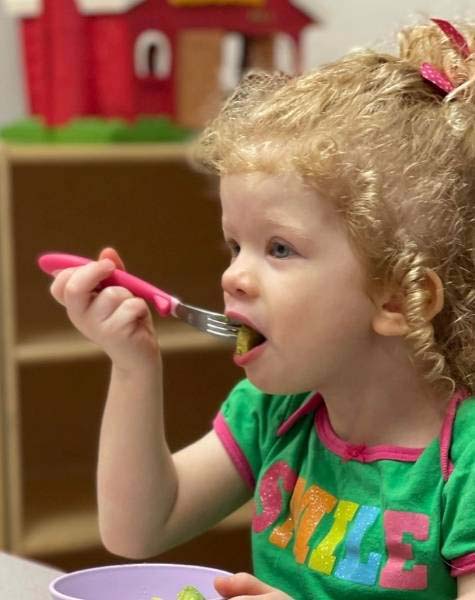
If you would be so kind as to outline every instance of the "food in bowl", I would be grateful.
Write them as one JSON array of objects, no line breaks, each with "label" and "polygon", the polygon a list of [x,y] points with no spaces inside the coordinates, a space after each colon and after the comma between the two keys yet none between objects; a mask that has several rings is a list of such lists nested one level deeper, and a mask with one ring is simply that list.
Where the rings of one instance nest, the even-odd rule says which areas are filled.
[{"label": "food in bowl", "polygon": [[185,586],[179,593],[177,596],[177,600],[205,600],[205,598],[195,587],[191,586]]},{"label": "food in bowl", "polygon": [[[199,592],[199,590],[192,586],[185,586],[177,595],[176,600],[206,600],[204,596]],[[150,600],[163,600],[157,596],[153,596]]]}]

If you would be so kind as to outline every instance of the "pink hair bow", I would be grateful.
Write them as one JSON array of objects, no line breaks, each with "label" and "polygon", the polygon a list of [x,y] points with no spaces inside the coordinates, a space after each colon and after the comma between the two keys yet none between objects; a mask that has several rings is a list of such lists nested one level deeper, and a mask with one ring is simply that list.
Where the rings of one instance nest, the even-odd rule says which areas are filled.
[{"label": "pink hair bow", "polygon": [[[455,49],[463,58],[467,58],[470,54],[470,48],[464,36],[448,21],[440,19],[432,18],[431,20],[435,23],[452,43]],[[420,68],[420,72],[422,77],[433,84],[442,91],[447,94],[454,90],[456,86],[445,73],[438,69],[432,63],[423,63]]]}]

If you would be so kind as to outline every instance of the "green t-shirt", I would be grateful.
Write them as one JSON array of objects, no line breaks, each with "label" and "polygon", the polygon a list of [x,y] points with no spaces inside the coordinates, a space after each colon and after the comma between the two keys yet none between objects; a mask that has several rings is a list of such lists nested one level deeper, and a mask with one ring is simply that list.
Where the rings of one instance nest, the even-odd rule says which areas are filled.
[{"label": "green t-shirt", "polygon": [[287,593],[296,600],[349,598],[369,600],[381,596],[393,599],[448,599],[457,597],[456,576],[475,571],[475,399],[459,391],[450,402],[440,436],[423,449],[386,446],[355,446],[340,440],[331,428],[324,402],[316,393],[282,396],[264,394],[245,379],[236,386],[224,403],[214,422],[215,429],[244,480],[253,490],[256,508],[252,524],[253,561],[256,576]]}]

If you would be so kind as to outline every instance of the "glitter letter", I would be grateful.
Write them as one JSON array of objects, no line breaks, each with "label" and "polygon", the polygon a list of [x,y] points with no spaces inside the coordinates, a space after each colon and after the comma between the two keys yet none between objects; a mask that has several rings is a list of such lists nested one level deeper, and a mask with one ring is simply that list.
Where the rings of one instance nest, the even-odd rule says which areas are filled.
[{"label": "glitter letter", "polygon": [[366,532],[373,524],[380,513],[380,509],[378,507],[362,505],[357,514],[354,522],[351,526],[347,536],[345,545],[346,551],[345,557],[341,559],[338,563],[334,574],[337,578],[366,585],[373,585],[376,581],[378,569],[381,561],[382,555],[376,552],[369,552],[367,564],[360,561],[361,551],[361,542]]},{"label": "glitter letter", "polygon": [[427,564],[416,564],[410,569],[404,569],[405,562],[413,559],[412,545],[402,541],[403,533],[410,533],[417,540],[423,541],[428,539],[429,523],[429,518],[426,514],[387,510],[384,515],[384,526],[386,534],[386,542],[388,553],[388,560],[381,572],[380,583],[381,587],[393,589],[420,590],[427,588]]},{"label": "glitter letter", "polygon": [[313,551],[310,556],[309,563],[309,567],[326,574],[331,574],[336,558],[333,554],[337,546],[344,538],[348,524],[353,518],[359,506],[358,504],[350,501],[340,500],[334,514],[334,521],[332,527],[325,537]]},{"label": "glitter letter", "polygon": [[283,505],[282,498],[282,494],[279,483],[281,482],[285,491],[290,493],[295,485],[296,475],[289,465],[284,461],[279,461],[270,466],[262,478],[260,483],[259,492],[262,508],[262,512],[254,515],[252,522],[253,531],[257,533],[261,532],[274,523],[281,513]]},{"label": "glitter letter", "polygon": [[284,523],[273,530],[269,539],[271,542],[280,547],[286,547],[296,529],[296,537],[294,545],[294,554],[298,563],[304,563],[309,550],[308,545],[308,541],[324,515],[332,511],[336,503],[336,498],[324,490],[315,485],[312,486],[304,492],[305,482],[304,478],[299,478],[295,487],[290,504],[290,514]]}]

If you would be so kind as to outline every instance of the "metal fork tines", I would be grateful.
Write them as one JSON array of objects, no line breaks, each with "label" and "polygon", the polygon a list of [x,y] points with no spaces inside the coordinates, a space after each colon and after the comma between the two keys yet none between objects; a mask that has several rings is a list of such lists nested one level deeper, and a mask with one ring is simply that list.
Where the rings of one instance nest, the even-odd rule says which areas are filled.
[{"label": "metal fork tines", "polygon": [[238,333],[239,325],[230,321],[225,315],[182,303],[180,302],[176,307],[174,311],[175,316],[204,332],[215,336],[227,338],[234,342]]}]

